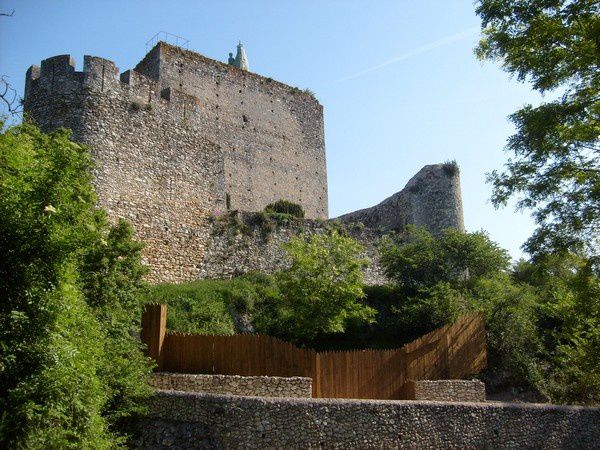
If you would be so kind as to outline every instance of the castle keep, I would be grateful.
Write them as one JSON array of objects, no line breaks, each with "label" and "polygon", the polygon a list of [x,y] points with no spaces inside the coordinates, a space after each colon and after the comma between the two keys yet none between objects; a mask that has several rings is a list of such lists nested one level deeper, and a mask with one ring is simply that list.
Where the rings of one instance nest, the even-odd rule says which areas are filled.
[{"label": "castle keep", "polygon": [[[63,126],[72,130],[74,140],[89,146],[96,164],[95,181],[100,203],[112,219],[125,218],[134,225],[138,237],[146,243],[145,259],[151,270],[152,281],[178,281],[229,273],[221,265],[240,266],[222,242],[217,247],[210,218],[227,210],[262,211],[267,204],[282,199],[301,204],[308,219],[328,219],[327,179],[322,105],[309,93],[247,71],[247,61],[225,64],[184,49],[159,42],[134,69],[121,73],[111,60],[85,55],[82,73],[75,71],[74,61],[68,54],[49,58],[26,72],[25,111],[45,132]],[[446,227],[462,227],[462,210],[457,166],[427,166],[412,179],[407,188],[376,207],[340,217],[344,222],[361,222],[375,230],[402,229],[408,222],[426,226],[435,233]],[[240,257],[252,267],[255,258],[247,248]],[[250,248],[259,253],[263,248],[260,242]]]}]

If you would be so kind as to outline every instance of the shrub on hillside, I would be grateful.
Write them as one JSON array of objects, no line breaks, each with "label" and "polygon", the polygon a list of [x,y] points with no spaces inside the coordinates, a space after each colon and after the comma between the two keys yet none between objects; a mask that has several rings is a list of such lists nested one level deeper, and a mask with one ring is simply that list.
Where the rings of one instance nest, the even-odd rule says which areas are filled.
[{"label": "shrub on hillside", "polygon": [[409,227],[405,237],[392,236],[383,240],[380,250],[382,264],[389,277],[395,281],[400,301],[394,309],[397,327],[411,330],[416,335],[427,333],[438,327],[452,322],[460,315],[473,311],[483,311],[488,328],[488,341],[490,356],[488,373],[494,373],[494,383],[500,385],[511,383],[539,387],[540,371],[540,342],[536,327],[535,306],[538,300],[533,290],[512,281],[508,274],[510,260],[507,252],[499,247],[483,232],[467,233],[452,229],[446,229],[440,237],[434,237],[424,229]]},{"label": "shrub on hillside", "polygon": [[191,282],[175,284],[166,283],[152,286],[146,294],[146,301],[153,303],[164,303],[168,305],[167,324],[168,329],[181,332],[208,334],[232,334],[240,330],[239,320],[251,322],[257,331],[263,331],[267,320],[263,313],[268,303],[272,303],[278,296],[278,289],[272,276],[258,274],[248,274],[229,280],[199,280]]},{"label": "shrub on hillside", "polygon": [[372,322],[375,311],[360,301],[364,298],[362,270],[368,262],[361,256],[363,248],[351,237],[341,235],[337,230],[332,230],[327,233],[295,237],[284,246],[291,261],[290,268],[279,273],[277,277],[282,298],[278,311],[277,329],[280,336],[297,343],[307,342],[318,334],[343,332],[348,323],[355,321]]}]

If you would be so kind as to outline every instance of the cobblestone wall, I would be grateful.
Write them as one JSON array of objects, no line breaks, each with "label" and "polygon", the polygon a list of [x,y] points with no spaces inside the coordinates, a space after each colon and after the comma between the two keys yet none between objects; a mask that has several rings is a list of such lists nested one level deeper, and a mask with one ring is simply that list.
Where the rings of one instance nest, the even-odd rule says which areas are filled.
[{"label": "cobblestone wall", "polygon": [[256,398],[160,391],[152,401],[150,417],[142,424],[138,448],[152,449],[177,448],[413,448],[426,449],[481,448],[505,449],[512,448],[577,449],[596,449],[600,441],[600,408],[594,408],[482,403],[445,403],[441,402]]},{"label": "cobblestone wall", "polygon": [[220,147],[202,136],[189,132],[195,125],[194,113],[199,107],[195,99],[177,91],[160,92],[156,83],[134,72],[126,72],[120,79],[115,64],[105,59],[85,56],[83,72],[75,72],[73,60],[67,55],[44,59],[40,69],[33,67],[28,71],[25,110],[45,131],[63,126],[72,129],[74,140],[90,146],[95,163],[95,183],[100,202],[113,222],[122,217],[133,224],[138,238],[145,242],[144,261],[150,268],[150,281],[178,281],[196,278],[198,262],[202,256],[208,236],[208,216],[213,209],[225,209],[223,155]]},{"label": "cobblestone wall", "polygon": [[[200,262],[198,273],[200,278],[229,278],[253,271],[272,273],[287,267],[289,262],[281,245],[300,233],[311,234],[324,233],[334,225],[325,221],[305,219],[301,220],[292,220],[286,223],[279,223],[275,220],[265,220],[265,216],[259,213],[241,213],[234,216],[226,215],[213,219],[204,255]],[[382,234],[380,231],[358,226],[349,225],[343,228],[365,248],[364,256],[371,262],[364,270],[365,283],[370,284],[383,284],[388,281],[379,262],[377,247]]]},{"label": "cobblestone wall", "polygon": [[156,389],[192,392],[205,392],[221,394],[246,396],[279,397],[299,398],[312,396],[312,378],[300,377],[241,376],[231,375],[177,374],[173,373],[153,373],[150,379],[150,385]]},{"label": "cobblestone wall", "polygon": [[426,380],[420,381],[409,381],[407,384],[409,399],[418,400],[449,401],[482,402],[486,400],[485,393],[485,384],[478,380],[436,380],[434,381]]}]

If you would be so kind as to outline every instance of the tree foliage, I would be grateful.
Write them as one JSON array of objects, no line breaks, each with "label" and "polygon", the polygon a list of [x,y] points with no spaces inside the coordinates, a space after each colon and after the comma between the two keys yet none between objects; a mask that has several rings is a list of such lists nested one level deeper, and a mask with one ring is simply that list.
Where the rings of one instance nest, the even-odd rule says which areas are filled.
[{"label": "tree foliage", "polygon": [[341,235],[337,230],[332,230],[327,233],[296,237],[284,246],[291,260],[290,268],[277,274],[282,297],[279,307],[276,329],[280,331],[280,335],[295,342],[304,342],[315,337],[318,333],[329,333],[342,332],[349,321],[371,321],[375,312],[359,300],[364,297],[362,268],[366,265],[366,260],[361,257],[362,247],[351,237]]},{"label": "tree foliage", "polygon": [[544,388],[552,399],[559,402],[578,403],[600,403],[600,281],[589,261],[576,255],[547,255],[532,262],[522,261],[515,267],[514,278],[527,283],[535,289],[539,300],[538,321],[546,365]]},{"label": "tree foliage", "polygon": [[508,253],[491,240],[484,232],[465,233],[451,228],[444,230],[440,238],[436,238],[425,229],[409,226],[405,235],[396,235],[386,236],[382,241],[380,248],[381,260],[387,276],[394,280],[406,290],[408,294],[414,293],[423,288],[431,287],[441,282],[449,283],[452,287],[462,287],[474,283],[477,279],[509,269],[510,260]]},{"label": "tree foliage", "polygon": [[535,324],[535,298],[531,290],[525,286],[512,283],[509,274],[510,260],[506,251],[502,249],[483,232],[466,233],[453,229],[444,230],[441,236],[435,238],[426,229],[409,227],[405,236],[396,235],[383,240],[380,248],[382,264],[388,276],[395,281],[397,302],[393,310],[397,327],[406,330],[404,334],[414,338],[455,320],[462,314],[475,311],[483,312],[488,328],[488,342],[490,354],[490,372],[495,375],[487,381],[497,385],[515,384],[534,385],[540,377],[536,357],[539,352]]},{"label": "tree foliage", "polygon": [[497,206],[504,205],[513,196],[518,197],[517,208],[531,209],[538,228],[523,247],[530,253],[537,254],[555,251],[584,251],[593,256],[598,256],[598,234],[600,218],[600,7],[596,0],[479,0],[476,12],[482,19],[483,37],[475,51],[480,59],[501,60],[504,69],[521,81],[530,81],[535,89],[543,93],[553,92],[556,98],[538,106],[526,105],[509,117],[516,127],[516,133],[509,138],[506,151],[513,155],[506,164],[503,172],[493,171],[488,177],[494,188],[492,202]]},{"label": "tree foliage", "polygon": [[95,208],[96,199],[91,182],[91,160],[87,149],[69,140],[69,132],[64,129],[45,135],[30,123],[5,129],[0,136],[0,330],[0,444],[14,448],[107,448],[121,443],[128,420],[143,410],[140,401],[149,394],[145,379],[150,367],[133,335],[140,312],[138,301],[144,270],[140,263],[140,245],[132,240],[132,229],[124,221],[111,227],[102,211]]},{"label": "tree foliage", "polygon": [[566,253],[538,256],[534,261],[521,261],[511,268],[507,254],[483,233],[467,233],[448,229],[437,239],[423,229],[410,228],[407,236],[394,236],[383,241],[381,251],[383,267],[396,283],[395,304],[392,308],[392,320],[405,336],[414,337],[451,322],[464,313],[478,311],[484,314],[488,335],[488,368],[485,377],[490,390],[500,390],[506,387],[532,389],[541,397],[557,402],[594,404],[600,402],[600,361],[598,357],[600,320],[600,281],[590,261],[572,253]]}]

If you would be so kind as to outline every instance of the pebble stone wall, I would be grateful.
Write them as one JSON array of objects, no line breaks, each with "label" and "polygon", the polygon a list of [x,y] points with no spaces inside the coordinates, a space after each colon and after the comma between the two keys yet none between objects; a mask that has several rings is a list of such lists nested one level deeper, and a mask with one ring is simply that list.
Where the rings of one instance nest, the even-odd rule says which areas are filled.
[{"label": "pebble stone wall", "polygon": [[199,374],[179,374],[162,372],[151,374],[150,385],[156,389],[192,392],[205,392],[221,394],[245,396],[278,397],[300,398],[312,396],[312,379],[305,377],[282,377],[260,376],[215,375]]},{"label": "pebble stone wall", "polygon": [[94,180],[100,203],[113,221],[124,218],[134,225],[137,235],[145,244],[144,261],[150,268],[149,280],[153,282],[174,282],[192,280],[198,278],[198,265],[204,252],[209,230],[207,218],[212,212],[233,209],[256,211],[279,199],[286,199],[302,204],[308,217],[327,219],[327,188],[322,107],[312,95],[281,83],[160,42],[135,69],[120,74],[114,62],[100,57],[84,56],[83,72],[75,71],[75,61],[67,54],[44,59],[40,66],[31,66],[26,75],[24,110],[46,132],[62,127],[72,129],[74,140],[89,146],[96,165]]},{"label": "pebble stone wall", "polygon": [[142,423],[137,448],[145,449],[188,448],[340,448],[499,449],[539,448],[550,449],[596,449],[600,444],[600,408],[567,407],[529,404],[460,403],[397,401],[307,399],[284,399],[228,396],[179,392],[159,391],[152,401],[150,416]]},{"label": "pebble stone wall", "polygon": [[[328,221],[312,220],[308,219],[291,221],[285,224],[270,221],[265,225],[262,213],[238,213],[233,217],[226,215],[213,220],[204,253],[199,265],[199,278],[229,278],[253,271],[272,273],[287,267],[289,263],[282,245],[302,232],[307,235],[323,233],[333,226]],[[345,231],[359,242],[365,249],[363,256],[368,260],[369,264],[363,271],[365,282],[371,285],[388,283],[388,281],[379,262],[377,247],[383,234],[380,230],[376,230],[350,224],[344,227]]]},{"label": "pebble stone wall", "polygon": [[137,235],[145,244],[144,261],[150,268],[149,281],[182,281],[196,278],[198,264],[208,238],[208,218],[212,210],[225,208],[223,153],[218,145],[192,131],[198,125],[199,105],[196,99],[175,90],[161,90],[157,83],[133,71],[121,75],[113,62],[101,58],[85,56],[83,72],[76,72],[74,60],[68,54],[43,60],[40,67],[33,66],[28,71],[26,83],[25,112],[46,131],[65,126],[72,130],[74,140],[89,146],[95,163],[94,180],[100,203],[113,221],[123,218],[133,224]]},{"label": "pebble stone wall", "polygon": [[486,401],[485,388],[485,384],[478,380],[436,380],[434,381],[426,380],[420,381],[410,381],[407,387],[410,399],[419,400],[445,401],[482,402]]}]

